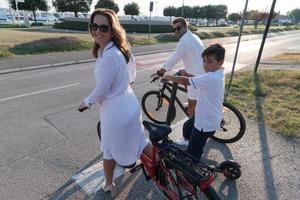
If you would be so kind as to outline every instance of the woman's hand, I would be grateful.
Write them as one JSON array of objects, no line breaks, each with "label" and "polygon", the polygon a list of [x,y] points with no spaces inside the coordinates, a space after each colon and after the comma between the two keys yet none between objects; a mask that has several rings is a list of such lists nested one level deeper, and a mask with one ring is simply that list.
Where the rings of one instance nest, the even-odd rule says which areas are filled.
[{"label": "woman's hand", "polygon": [[77,110],[80,112],[82,112],[87,109],[90,109],[91,105],[91,104],[86,105],[82,99],[80,106],[79,104],[79,106]]}]

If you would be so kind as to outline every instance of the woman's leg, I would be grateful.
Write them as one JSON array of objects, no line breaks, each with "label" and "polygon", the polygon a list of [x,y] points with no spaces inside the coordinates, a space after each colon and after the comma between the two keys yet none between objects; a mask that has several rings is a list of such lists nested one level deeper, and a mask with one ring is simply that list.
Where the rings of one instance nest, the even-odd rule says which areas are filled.
[{"label": "woman's leg", "polygon": [[113,160],[108,160],[104,159],[103,161],[104,171],[106,182],[105,181],[105,186],[109,186],[109,185],[113,184],[113,175],[116,164],[117,163]]}]

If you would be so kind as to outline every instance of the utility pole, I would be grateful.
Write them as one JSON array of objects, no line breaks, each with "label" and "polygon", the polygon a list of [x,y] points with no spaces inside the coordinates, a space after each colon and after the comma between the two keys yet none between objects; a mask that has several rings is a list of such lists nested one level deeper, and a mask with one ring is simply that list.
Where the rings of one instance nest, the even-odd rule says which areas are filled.
[{"label": "utility pole", "polygon": [[148,44],[150,44],[150,40],[151,28],[151,14],[153,10],[153,3],[151,0],[149,8],[150,14],[149,27],[148,40]]},{"label": "utility pole", "polygon": [[258,56],[257,58],[255,67],[254,71],[255,75],[257,72],[261,57],[261,55],[263,51],[264,45],[268,32],[269,28],[274,12],[275,4],[276,4],[276,0],[273,0],[273,1],[270,11],[266,27],[265,28],[264,34],[263,37],[259,51]]},{"label": "utility pole", "polygon": [[181,17],[183,17],[184,11],[184,0],[183,0],[181,12]]}]

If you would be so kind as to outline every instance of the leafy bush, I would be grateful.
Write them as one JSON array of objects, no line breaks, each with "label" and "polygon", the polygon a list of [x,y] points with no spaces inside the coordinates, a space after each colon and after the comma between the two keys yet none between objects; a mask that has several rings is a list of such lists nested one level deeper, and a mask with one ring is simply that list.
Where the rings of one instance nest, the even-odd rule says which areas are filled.
[{"label": "leafy bush", "polygon": [[211,34],[215,36],[216,37],[226,37],[226,34],[221,32],[212,32]]},{"label": "leafy bush", "polygon": [[293,30],[293,28],[289,26],[288,26],[283,29],[287,31]]},{"label": "leafy bush", "polygon": [[0,24],[0,28],[28,28],[28,27],[24,25],[20,25],[20,26],[16,24]]},{"label": "leafy bush", "polygon": [[177,42],[178,40],[178,38],[173,34],[160,34],[156,36],[155,35],[155,39],[159,42]]},{"label": "leafy bush", "polygon": [[[73,30],[77,30],[88,31],[88,22],[78,21],[66,21],[59,23],[55,23],[54,28],[67,29]],[[127,31],[125,32],[132,33],[134,32],[139,33],[148,33],[149,31],[149,25],[147,24],[122,24],[122,27]],[[172,32],[172,26],[170,25],[151,25],[151,33],[165,33]]]},{"label": "leafy bush", "polygon": [[227,31],[226,34],[228,34],[230,36],[238,36],[239,34],[239,32],[237,31]]},{"label": "leafy bush", "polygon": [[263,30],[255,29],[257,30],[252,30],[250,31],[252,35],[253,34],[260,34],[264,32]]},{"label": "leafy bush", "polygon": [[55,28],[64,29],[77,30],[88,31],[88,22],[76,21],[62,21],[64,22],[56,23],[55,23],[53,27]]},{"label": "leafy bush", "polygon": [[35,22],[30,25],[32,26],[41,26],[45,25],[41,22]]},{"label": "leafy bush", "polygon": [[201,39],[210,39],[215,38],[214,35],[211,34],[206,32],[196,32],[195,34]]},{"label": "leafy bush", "polygon": [[[148,33],[149,31],[149,25],[147,24],[122,24],[122,27],[127,31],[125,32],[132,33],[134,32],[139,33]],[[168,33],[172,32],[172,26],[170,25],[151,25],[151,33]]]}]

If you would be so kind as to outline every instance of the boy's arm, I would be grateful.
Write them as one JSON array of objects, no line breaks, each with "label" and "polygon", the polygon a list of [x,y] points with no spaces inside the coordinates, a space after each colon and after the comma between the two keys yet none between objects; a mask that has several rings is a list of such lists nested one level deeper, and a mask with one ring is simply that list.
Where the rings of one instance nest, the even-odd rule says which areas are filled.
[{"label": "boy's arm", "polygon": [[180,76],[176,76],[166,75],[160,78],[164,79],[162,80],[166,80],[170,81],[184,85],[190,85],[189,80],[189,78],[188,77]]}]

